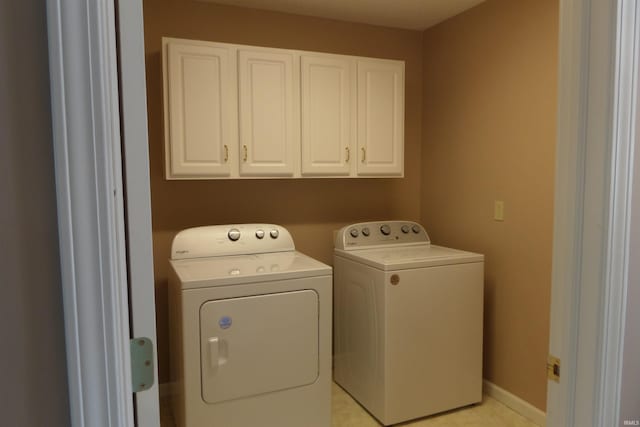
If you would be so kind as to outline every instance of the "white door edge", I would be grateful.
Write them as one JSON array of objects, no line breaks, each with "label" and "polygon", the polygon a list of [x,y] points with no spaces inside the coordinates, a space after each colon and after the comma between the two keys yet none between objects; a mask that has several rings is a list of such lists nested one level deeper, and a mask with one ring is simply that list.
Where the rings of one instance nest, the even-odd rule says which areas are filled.
[{"label": "white door edge", "polygon": [[617,426],[622,362],[623,332],[627,282],[630,194],[635,121],[638,22],[635,2],[608,0],[561,0],[558,128],[550,346],[550,353],[562,359],[560,383],[548,382],[547,426]]},{"label": "white door edge", "polygon": [[145,65],[142,0],[117,0],[118,16],[118,44],[120,63],[120,97],[124,161],[124,174],[126,209],[129,284],[131,333],[133,337],[145,337],[151,339],[153,350],[154,382],[151,388],[135,393],[136,423],[137,427],[156,427],[160,425],[155,292],[153,262],[151,211],[150,178],[149,168]]},{"label": "white door edge", "polygon": [[129,345],[129,319],[125,240],[125,228],[120,143],[120,131],[114,2],[68,2],[60,0],[47,0],[47,11],[56,187],[68,377],[70,415],[72,426],[132,426],[134,416],[131,381]]},{"label": "white door edge", "polygon": [[618,26],[616,47],[615,74],[613,93],[613,107],[612,146],[610,163],[611,173],[608,227],[608,254],[606,262],[603,294],[604,304],[603,308],[602,369],[600,376],[599,392],[603,399],[596,425],[620,425],[620,401],[622,381],[622,359],[624,343],[627,296],[631,231],[631,191],[634,169],[640,166],[634,164],[638,98],[638,77],[640,73],[639,55],[640,41],[640,5],[635,1],[619,1],[615,20]]}]

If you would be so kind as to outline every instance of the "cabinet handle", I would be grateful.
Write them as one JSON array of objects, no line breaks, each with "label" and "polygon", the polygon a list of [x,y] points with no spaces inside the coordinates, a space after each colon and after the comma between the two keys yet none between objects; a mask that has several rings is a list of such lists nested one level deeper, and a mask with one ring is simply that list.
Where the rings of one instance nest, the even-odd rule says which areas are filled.
[{"label": "cabinet handle", "polygon": [[365,147],[361,147],[362,153],[362,157],[361,161],[364,163],[366,159],[366,149]]},{"label": "cabinet handle", "polygon": [[243,161],[246,162],[248,158],[248,150],[247,145],[243,145],[244,156],[243,157]]},{"label": "cabinet handle", "polygon": [[224,153],[225,151],[224,160],[225,163],[228,162],[229,156],[229,150],[227,145],[225,143],[224,148]]},{"label": "cabinet handle", "polygon": [[348,163],[350,160],[350,149],[349,147],[345,147],[346,153],[346,162]]}]

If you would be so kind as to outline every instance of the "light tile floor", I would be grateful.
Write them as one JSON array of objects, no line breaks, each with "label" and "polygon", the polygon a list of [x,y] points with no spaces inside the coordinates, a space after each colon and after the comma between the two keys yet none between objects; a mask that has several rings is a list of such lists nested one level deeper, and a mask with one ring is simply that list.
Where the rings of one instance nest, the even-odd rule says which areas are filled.
[{"label": "light tile floor", "polygon": [[[482,403],[437,415],[405,423],[399,424],[397,426],[410,427],[537,427],[537,425],[518,414],[494,399],[485,395]],[[379,423],[372,417],[343,390],[334,383],[332,387],[332,427],[380,427]],[[168,399],[164,398],[161,401],[161,427],[175,427],[174,421],[171,412]]]},{"label": "light tile floor", "polygon": [[[482,403],[401,424],[397,426],[416,427],[538,427],[533,423],[491,397],[484,395]],[[332,427],[379,427],[380,425],[358,404],[347,393],[334,383],[332,399]]]}]

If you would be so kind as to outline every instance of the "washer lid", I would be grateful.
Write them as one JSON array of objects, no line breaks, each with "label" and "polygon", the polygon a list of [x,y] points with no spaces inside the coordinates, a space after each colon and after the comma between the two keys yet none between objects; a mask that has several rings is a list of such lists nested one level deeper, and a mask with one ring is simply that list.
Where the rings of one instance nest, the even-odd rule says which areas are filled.
[{"label": "washer lid", "polygon": [[382,270],[389,271],[465,263],[480,262],[484,262],[484,255],[465,251],[427,244],[417,246],[404,246],[357,250],[347,250],[335,249],[335,255],[354,260]]},{"label": "washer lid", "polygon": [[181,289],[187,289],[253,283],[309,277],[331,275],[332,271],[331,267],[301,253],[295,251],[246,255],[222,256],[202,258],[170,260],[170,264],[181,283]]}]

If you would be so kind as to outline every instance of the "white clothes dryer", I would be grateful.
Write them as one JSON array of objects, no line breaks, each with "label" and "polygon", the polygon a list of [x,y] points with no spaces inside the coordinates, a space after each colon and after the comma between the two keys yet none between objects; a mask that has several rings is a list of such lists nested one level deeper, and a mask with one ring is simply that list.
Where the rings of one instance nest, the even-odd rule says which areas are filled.
[{"label": "white clothes dryer", "polygon": [[191,228],[178,233],[172,242],[169,284],[170,353],[173,390],[173,410],[178,427],[329,427],[331,423],[331,268],[297,251],[291,236],[285,228],[270,224],[246,224]]},{"label": "white clothes dryer", "polygon": [[484,255],[432,245],[424,228],[415,222],[403,221],[356,223],[341,229],[336,236],[334,258],[334,380],[384,425],[390,425],[479,402],[482,398],[483,283]]}]

